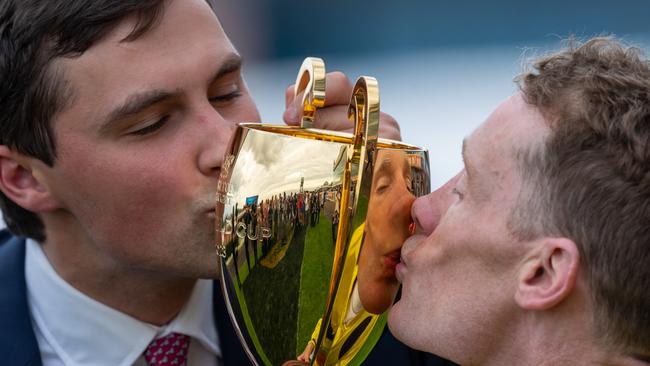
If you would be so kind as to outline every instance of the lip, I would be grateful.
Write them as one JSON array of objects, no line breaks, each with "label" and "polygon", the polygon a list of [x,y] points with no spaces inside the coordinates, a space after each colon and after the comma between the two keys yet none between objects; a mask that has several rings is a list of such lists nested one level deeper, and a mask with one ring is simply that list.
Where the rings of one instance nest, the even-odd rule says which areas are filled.
[{"label": "lip", "polygon": [[212,209],[205,210],[205,215],[212,219],[214,219],[216,217],[216,213],[214,208],[210,208]]},{"label": "lip", "polygon": [[402,283],[408,271],[408,250],[405,254],[404,248],[413,248],[417,246],[422,240],[426,239],[426,235],[415,234],[406,239],[400,253],[400,257],[399,262],[395,268],[395,276],[400,283]]},{"label": "lip", "polygon": [[400,254],[400,261],[395,268],[395,276],[399,283],[403,283],[404,280],[407,274],[407,272],[408,268],[406,255],[402,252]]},{"label": "lip", "polygon": [[397,280],[399,283],[403,283],[404,277],[405,279],[407,269],[406,265],[402,262],[399,262],[395,268],[395,276]]},{"label": "lip", "polygon": [[401,284],[403,279],[406,274],[407,268],[406,257],[403,252],[400,251],[400,260],[395,269],[395,276]]},{"label": "lip", "polygon": [[402,250],[398,249],[383,256],[382,257],[382,262],[389,270],[394,271],[397,265],[400,263],[401,251]]}]

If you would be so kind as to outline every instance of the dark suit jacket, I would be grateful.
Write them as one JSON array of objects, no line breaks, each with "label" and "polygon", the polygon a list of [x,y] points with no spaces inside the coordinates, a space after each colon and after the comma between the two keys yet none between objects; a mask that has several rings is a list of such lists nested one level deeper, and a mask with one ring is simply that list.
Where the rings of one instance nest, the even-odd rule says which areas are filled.
[{"label": "dark suit jacket", "polygon": [[[3,365],[38,366],[42,365],[37,342],[32,327],[27,300],[26,282],[24,274],[25,252],[25,239],[14,237],[6,230],[0,230],[0,353]],[[370,365],[401,365],[424,366],[439,366],[454,365],[436,357],[409,349],[394,338],[386,329],[380,340],[367,359],[363,364]],[[215,318],[222,350],[224,365],[230,366],[251,365],[240,343],[231,323],[222,296],[215,296],[214,300]],[[220,291],[219,287],[215,285],[215,291]]]}]

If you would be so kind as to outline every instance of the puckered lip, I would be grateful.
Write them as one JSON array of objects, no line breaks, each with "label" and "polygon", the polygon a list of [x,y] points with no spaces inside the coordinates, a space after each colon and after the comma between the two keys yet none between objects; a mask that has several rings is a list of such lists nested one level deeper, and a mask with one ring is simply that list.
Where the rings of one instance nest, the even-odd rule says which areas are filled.
[{"label": "puckered lip", "polygon": [[399,283],[403,283],[404,273],[406,271],[406,267],[403,261],[400,261],[400,263],[398,263],[395,269],[395,277]]},{"label": "puckered lip", "polygon": [[397,249],[395,250],[382,256],[382,261],[385,267],[386,267],[392,271],[399,264],[401,259],[401,249]]},{"label": "puckered lip", "polygon": [[204,216],[205,215],[211,217],[215,217],[216,215],[216,209],[215,207],[211,207],[202,211]]}]

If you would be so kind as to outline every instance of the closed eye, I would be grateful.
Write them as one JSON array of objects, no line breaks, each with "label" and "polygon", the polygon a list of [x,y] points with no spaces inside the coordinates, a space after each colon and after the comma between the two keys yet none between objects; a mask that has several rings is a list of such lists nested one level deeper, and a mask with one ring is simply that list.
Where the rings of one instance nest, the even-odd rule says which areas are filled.
[{"label": "closed eye", "polygon": [[387,190],[391,185],[392,184],[392,180],[390,176],[382,175],[375,181],[375,191],[380,194]]},{"label": "closed eye", "polygon": [[168,121],[170,117],[169,115],[165,115],[159,119],[155,122],[144,127],[129,133],[127,133],[131,135],[142,136],[152,134],[162,128]]},{"label": "closed eye", "polygon": [[209,101],[213,103],[221,103],[230,101],[237,98],[241,96],[243,94],[238,90],[237,90],[230,93],[222,95],[215,96],[209,98]]}]

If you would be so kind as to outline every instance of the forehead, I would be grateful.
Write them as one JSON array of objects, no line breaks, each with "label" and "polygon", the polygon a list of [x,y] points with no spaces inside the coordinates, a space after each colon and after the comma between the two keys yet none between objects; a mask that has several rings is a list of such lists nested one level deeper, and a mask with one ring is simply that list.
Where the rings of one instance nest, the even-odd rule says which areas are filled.
[{"label": "forehead", "polygon": [[399,167],[403,166],[407,161],[407,156],[405,151],[397,150],[386,149],[378,150],[377,157],[377,165],[387,164],[392,165]]},{"label": "forehead", "polygon": [[88,49],[80,57],[58,59],[55,64],[63,70],[65,77],[75,96],[74,115],[86,114],[87,119],[98,118],[109,108],[115,106],[109,102],[122,101],[133,93],[148,89],[182,89],[201,79],[203,70],[207,76],[215,72],[221,59],[235,51],[210,7],[204,0],[174,0],[167,3],[159,20],[153,27],[133,41],[123,41],[132,31],[137,21],[135,15],[127,17],[121,21],[107,34]]},{"label": "forehead", "polygon": [[467,159],[475,170],[482,175],[481,179],[494,181],[500,185],[512,183],[512,177],[517,168],[516,157],[518,153],[542,142],[547,136],[549,129],[543,116],[538,109],[526,103],[521,94],[517,93],[513,95],[500,104],[484,123],[479,126],[466,140],[465,153]]},{"label": "forehead", "polygon": [[549,131],[548,127],[543,116],[538,109],[526,103],[521,94],[517,93],[511,96],[499,105],[486,121],[477,128],[467,139],[467,151],[475,152],[476,158],[484,156],[494,159],[512,157],[515,152],[539,142],[545,138]]}]

